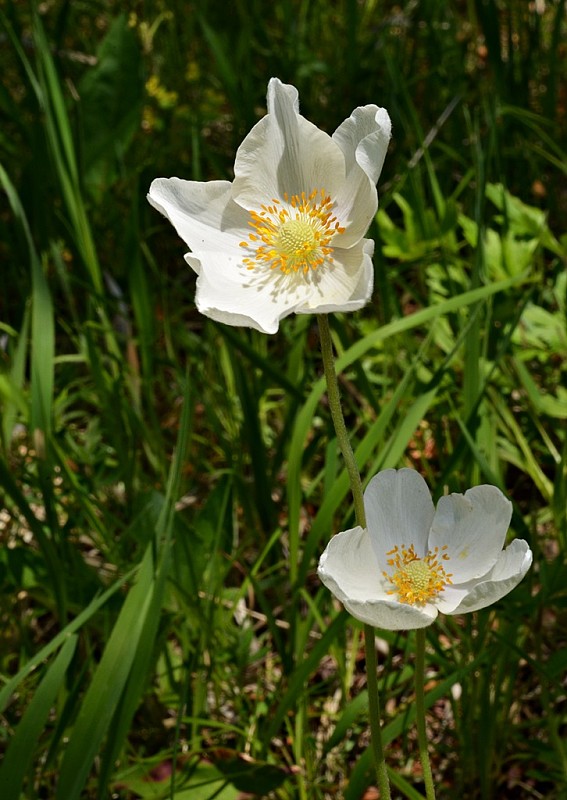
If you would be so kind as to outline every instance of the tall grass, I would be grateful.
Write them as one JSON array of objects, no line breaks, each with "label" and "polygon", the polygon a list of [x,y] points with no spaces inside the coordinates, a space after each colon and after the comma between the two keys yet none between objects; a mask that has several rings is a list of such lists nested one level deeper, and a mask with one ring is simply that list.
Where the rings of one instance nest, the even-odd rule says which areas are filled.
[{"label": "tall grass", "polygon": [[[0,772],[1,799],[104,797],[236,798],[242,790],[279,798],[361,798],[372,780],[359,627],[334,605],[315,577],[315,561],[331,534],[352,524],[347,482],[328,411],[312,319],[287,319],[277,338],[215,325],[194,312],[194,280],[183,265],[181,244],[144,201],[152,177],[175,174],[194,179],[229,178],[236,146],[262,112],[267,79],[274,74],[298,86],[305,115],[331,132],[356,105],[376,101],[393,115],[394,136],[381,181],[381,207],[376,218],[376,293],[363,313],[331,319],[346,415],[362,475],[405,464],[419,468],[439,494],[486,481],[500,486],[514,501],[513,533],[528,538],[536,557],[531,575],[504,604],[464,620],[445,619],[428,631],[429,667],[426,697],[438,794],[466,798],[561,798],[567,790],[564,711],[567,464],[565,373],[567,346],[566,288],[564,47],[565,4],[561,2],[322,2],[232,3],[157,3],[119,15],[113,5],[6,3],[0,5],[3,71],[0,106],[6,121],[0,129],[0,234],[1,452],[0,583],[3,761]],[[409,798],[421,796],[420,776],[413,764],[412,636],[384,633],[379,644],[379,676],[386,702],[385,734],[396,792]]]}]

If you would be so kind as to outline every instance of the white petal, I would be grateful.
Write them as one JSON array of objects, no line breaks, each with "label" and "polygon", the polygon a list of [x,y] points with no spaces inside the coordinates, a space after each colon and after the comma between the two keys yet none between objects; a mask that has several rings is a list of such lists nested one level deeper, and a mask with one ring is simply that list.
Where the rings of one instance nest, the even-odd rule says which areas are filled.
[{"label": "white petal", "polygon": [[447,545],[446,553],[450,560],[444,565],[447,572],[452,573],[453,584],[457,585],[485,575],[494,565],[503,547],[512,512],[512,504],[496,486],[482,485],[468,490],[465,495],[453,494],[440,498],[431,529],[429,540],[430,549]]},{"label": "white petal", "polygon": [[285,275],[269,269],[248,270],[242,262],[245,253],[239,243],[247,239],[249,215],[231,199],[230,183],[222,181],[203,183],[171,178],[153,180],[148,197],[150,203],[170,220],[183,240],[191,247],[192,252],[186,255],[186,261],[200,277],[197,286],[197,306],[202,313],[218,321],[231,325],[252,327],[267,333],[275,333],[279,320],[292,313],[322,313],[352,310],[362,307],[370,297],[373,285],[372,240],[364,240],[349,250],[336,249],[335,263],[316,272]]},{"label": "white petal", "polygon": [[348,598],[362,602],[367,599],[374,598],[387,599],[383,584],[380,567],[373,552],[368,532],[360,526],[340,533],[332,537],[320,559],[318,569],[319,576],[325,585],[332,583],[337,586],[338,596],[341,600]]},{"label": "white petal", "polygon": [[247,210],[259,210],[262,204],[271,204],[273,199],[281,199],[286,192],[289,196],[324,189],[333,199],[344,181],[345,171],[344,158],[340,148],[330,137],[298,113],[297,93],[294,87],[284,85],[277,79],[271,79],[268,88],[268,114],[256,124],[246,137],[237,151],[234,168],[233,199]]},{"label": "white petal", "polygon": [[[282,303],[272,294],[251,285],[251,275],[242,263],[242,248],[238,245],[248,236],[248,214],[231,199],[231,184],[222,180],[204,183],[172,178],[153,180],[148,197],[150,203],[170,220],[183,240],[192,248],[192,253],[186,255],[185,259],[198,275],[196,297],[196,305],[200,312],[217,321],[236,326],[252,327],[266,333],[276,333],[280,319],[293,310],[293,302]],[[299,297],[304,301],[305,293]]]},{"label": "white petal", "polygon": [[417,471],[405,468],[398,470],[389,469],[379,473],[369,482],[364,495],[364,502],[367,520],[367,525],[373,546],[382,570],[387,570],[387,553],[395,547],[414,545],[417,556],[422,557],[426,554],[428,534],[435,510],[427,484],[423,478]]},{"label": "white petal", "polygon": [[247,326],[269,334],[277,332],[280,320],[294,311],[297,304],[304,304],[311,288],[305,280],[298,281],[296,275],[287,275],[268,269],[264,271],[249,271],[242,263],[238,247],[229,252],[219,251],[198,252],[188,258],[199,260],[201,266],[197,282],[196,303],[200,312],[216,321],[235,326]]},{"label": "white petal", "polygon": [[370,240],[363,240],[362,244],[341,253],[342,262],[305,274],[301,272],[287,274],[265,267],[250,270],[242,263],[243,251],[238,246],[216,251],[199,251],[186,255],[186,260],[198,274],[196,301],[199,311],[217,321],[232,325],[252,327],[266,333],[276,333],[280,320],[292,313],[327,313],[333,311],[344,311],[362,307],[372,291],[373,269],[369,253],[374,245]]},{"label": "white petal", "polygon": [[353,311],[363,307],[370,299],[373,287],[374,271],[371,257],[374,249],[373,240],[362,239],[360,243],[348,250],[334,249],[334,262],[333,266],[325,266],[312,276],[312,290],[305,304],[295,307],[295,313],[327,313],[343,311]]},{"label": "white petal", "polygon": [[[243,288],[240,280],[231,276],[217,284],[211,283],[211,271],[206,262],[207,258],[216,259],[218,265],[225,264],[230,265],[230,260],[222,253],[216,254],[212,253],[202,256],[206,268],[198,273],[197,288],[195,299],[196,305],[200,313],[218,322],[237,327],[248,327],[267,334],[277,333],[280,319],[287,314],[279,308],[273,308],[271,304],[265,305],[254,296],[248,293]],[[190,256],[186,256],[187,261],[193,266],[192,261],[197,260]]]},{"label": "white petal", "polygon": [[368,105],[354,110],[351,116],[340,125],[333,135],[333,139],[338,143],[344,155],[346,168],[346,181],[336,198],[335,212],[343,224],[347,228],[345,241],[355,241],[365,234],[376,212],[378,205],[376,185],[382,169],[391,134],[391,122],[386,110],[373,105]]},{"label": "white petal", "polygon": [[197,182],[174,178],[155,178],[150,187],[148,199],[153,206],[170,220],[180,236],[193,251],[211,249],[228,251],[239,246],[239,242],[248,237],[249,228],[248,223],[249,215],[231,200],[231,184],[226,181]]},{"label": "white petal", "polygon": [[454,610],[466,596],[469,590],[460,586],[456,587],[452,585],[447,585],[439,596],[435,600],[435,604],[439,611],[440,612],[446,614],[452,614]]},{"label": "white petal", "polygon": [[[380,176],[391,136],[391,120],[385,108],[370,107],[376,111],[375,118],[376,130],[371,132],[362,138],[359,145],[356,150],[356,159],[358,163],[368,176],[372,183],[377,183]],[[360,109],[364,112],[366,107]]]},{"label": "white petal", "polygon": [[338,534],[331,539],[320,559],[318,570],[318,575],[323,583],[356,619],[376,627],[391,630],[406,630],[425,627],[433,622],[437,615],[435,607],[429,604],[420,608],[398,602],[386,592],[378,563],[367,531],[359,527]]},{"label": "white petal", "polygon": [[333,139],[340,145],[345,157],[347,176],[357,163],[366,174],[372,184],[376,184],[382,169],[391,136],[391,122],[386,109],[370,104],[355,109],[349,118],[342,123],[333,134]]},{"label": "white petal", "polygon": [[201,263],[199,259],[194,256],[190,253],[186,253],[184,257],[186,261],[198,276],[201,272]]},{"label": "white petal", "polygon": [[278,96],[282,97],[282,102],[284,95],[286,98],[287,104],[291,106],[292,110],[299,115],[299,97],[298,90],[292,84],[285,84],[278,78],[271,78],[268,83],[267,96],[267,107],[268,113],[275,113],[275,104]]},{"label": "white petal", "polygon": [[[533,560],[533,555],[526,541],[516,539],[503,551],[490,572],[479,581],[472,581],[469,586],[466,595],[456,607],[449,613],[454,614],[470,612],[484,608],[496,602],[515,588],[525,575]],[[455,587],[461,590],[466,587]]]}]

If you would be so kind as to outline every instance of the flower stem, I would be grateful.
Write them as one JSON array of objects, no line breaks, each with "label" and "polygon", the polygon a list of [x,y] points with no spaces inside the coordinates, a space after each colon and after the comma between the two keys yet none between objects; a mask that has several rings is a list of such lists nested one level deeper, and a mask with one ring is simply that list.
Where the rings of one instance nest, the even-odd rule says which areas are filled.
[{"label": "flower stem", "polygon": [[364,507],[362,483],[346,427],[341,405],[339,387],[335,367],[329,322],[326,313],[317,316],[321,346],[322,357],[327,387],[328,401],[337,438],[345,463],[349,478],[353,500],[356,522],[362,528],[366,528],[366,519]]},{"label": "flower stem", "polygon": [[375,634],[373,626],[366,624],[364,629],[365,635],[365,653],[367,677],[367,685],[369,701],[369,713],[372,745],[380,798],[382,800],[391,800],[390,785],[384,755],[380,723],[381,714],[379,698],[377,674],[377,663],[375,645]]},{"label": "flower stem", "polygon": [[[328,401],[337,438],[345,463],[349,478],[353,500],[356,522],[362,528],[366,528],[366,518],[363,499],[362,483],[346,427],[341,405],[339,387],[335,367],[328,315],[317,315],[323,363],[327,386]],[[373,753],[379,790],[381,800],[391,800],[391,793],[385,760],[381,733],[379,697],[377,675],[377,666],[374,628],[365,624],[365,650],[369,704],[369,712]]]},{"label": "flower stem", "polygon": [[425,678],[425,629],[418,629],[416,632],[416,655],[415,678],[416,712],[416,719],[420,756],[423,772],[427,800],[435,800],[435,791],[428,751],[425,712],[424,686]]}]

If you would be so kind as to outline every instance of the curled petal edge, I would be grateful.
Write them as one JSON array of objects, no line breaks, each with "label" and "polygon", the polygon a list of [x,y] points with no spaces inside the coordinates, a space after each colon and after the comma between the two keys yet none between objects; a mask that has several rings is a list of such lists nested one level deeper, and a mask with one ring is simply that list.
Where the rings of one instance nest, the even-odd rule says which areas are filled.
[{"label": "curled petal edge", "polygon": [[468,613],[482,609],[495,603],[509,593],[519,584],[532,564],[533,555],[526,540],[515,539],[502,553],[492,569],[483,579],[472,581],[470,590],[459,604],[451,612],[444,612],[453,615],[461,613]]}]

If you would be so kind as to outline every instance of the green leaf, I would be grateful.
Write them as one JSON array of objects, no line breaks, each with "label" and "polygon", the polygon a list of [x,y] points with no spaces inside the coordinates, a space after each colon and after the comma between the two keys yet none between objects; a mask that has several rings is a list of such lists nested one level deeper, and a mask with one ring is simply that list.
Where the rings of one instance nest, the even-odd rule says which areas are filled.
[{"label": "green leaf", "polygon": [[190,777],[184,780],[178,779],[176,788],[171,792],[169,779],[160,781],[148,780],[148,770],[144,766],[135,768],[134,773],[119,776],[120,786],[125,788],[143,800],[169,800],[173,797],[177,800],[236,800],[240,795],[239,791],[227,783],[227,780],[214,764],[201,763],[190,769]]},{"label": "green leaf", "polygon": [[139,126],[144,95],[144,86],[140,48],[134,31],[128,26],[126,15],[121,13],[113,22],[97,53],[97,65],[87,72],[79,85],[80,106],[83,140],[83,179],[90,192],[99,197],[117,177],[119,166],[135,132]]},{"label": "green leaf", "polygon": [[93,599],[91,603],[71,622],[26,663],[22,668],[12,679],[7,682],[0,692],[0,714],[5,709],[12,695],[17,689],[20,684],[37,666],[43,662],[68,639],[70,635],[81,628],[123,585],[127,580],[131,579],[136,570],[131,570],[105,592],[101,595]]},{"label": "green leaf", "polygon": [[[41,448],[50,434],[53,397],[54,367],[53,363],[54,353],[54,330],[53,307],[49,287],[32,238],[27,218],[19,197],[7,173],[0,164],[0,184],[4,189],[8,197],[13,213],[22,226],[28,247],[32,281],[31,354],[31,429],[42,436],[36,436],[36,447]],[[20,352],[19,361],[24,357]],[[17,369],[21,374],[21,365]]]},{"label": "green leaf", "polygon": [[517,237],[528,237],[539,242],[552,252],[561,257],[565,255],[559,243],[552,234],[548,226],[545,212],[540,209],[526,204],[509,193],[502,184],[488,184],[486,188],[486,195],[504,215],[512,233]]},{"label": "green leaf", "polygon": [[339,612],[309,653],[297,666],[289,679],[288,687],[281,699],[275,711],[270,717],[268,728],[263,738],[268,741],[275,736],[285,716],[297,701],[297,697],[301,694],[309,677],[320,661],[324,654],[326,654],[331,643],[343,626],[347,617],[347,611]]},{"label": "green leaf", "polygon": [[150,545],[146,551],[136,583],[129,593],[114,628],[91,684],[84,699],[67,748],[61,767],[55,800],[78,800],[84,787],[89,772],[102,740],[106,734],[129,677],[133,664],[138,652],[140,639],[152,601],[155,581],[154,576],[153,545]]},{"label": "green leaf", "polygon": [[11,741],[0,768],[0,795],[3,800],[19,800],[26,774],[31,765],[36,747],[56,698],[65,678],[67,669],[75,651],[78,639],[77,635],[72,635],[67,640],[59,653],[47,671],[26,710]]},{"label": "green leaf", "polygon": [[231,783],[234,787],[244,792],[248,792],[263,796],[269,792],[274,791],[282,785],[289,776],[283,769],[271,764],[248,761],[238,757],[216,761],[215,766]]}]

